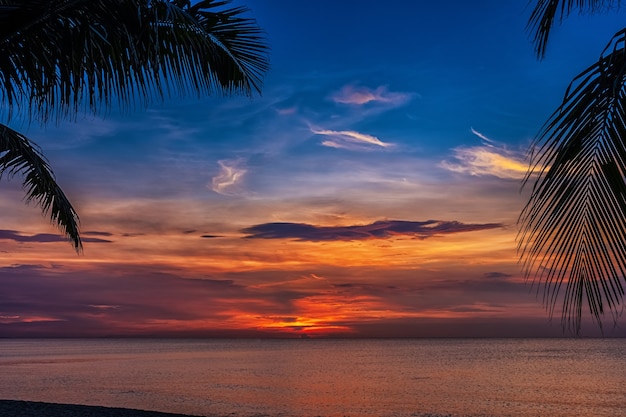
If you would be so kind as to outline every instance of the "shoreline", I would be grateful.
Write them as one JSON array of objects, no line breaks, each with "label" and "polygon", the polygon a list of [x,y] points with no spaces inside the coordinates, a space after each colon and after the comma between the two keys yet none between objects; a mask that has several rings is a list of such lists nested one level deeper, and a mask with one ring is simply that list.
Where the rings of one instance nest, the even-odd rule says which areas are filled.
[{"label": "shoreline", "polygon": [[4,417],[215,417],[207,415],[203,416],[193,415],[177,414],[153,411],[111,407],[53,403],[16,400],[0,400],[0,415]]}]

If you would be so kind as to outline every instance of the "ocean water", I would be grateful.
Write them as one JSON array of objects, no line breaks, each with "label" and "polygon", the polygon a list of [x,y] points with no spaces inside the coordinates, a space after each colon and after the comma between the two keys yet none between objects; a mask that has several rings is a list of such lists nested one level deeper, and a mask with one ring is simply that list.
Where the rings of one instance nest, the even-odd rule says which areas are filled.
[{"label": "ocean water", "polygon": [[0,398],[121,407],[208,416],[217,415],[237,417],[262,416],[440,416],[595,416],[626,416],[626,339],[537,339],[283,340],[80,340],[24,340],[0,339]]}]

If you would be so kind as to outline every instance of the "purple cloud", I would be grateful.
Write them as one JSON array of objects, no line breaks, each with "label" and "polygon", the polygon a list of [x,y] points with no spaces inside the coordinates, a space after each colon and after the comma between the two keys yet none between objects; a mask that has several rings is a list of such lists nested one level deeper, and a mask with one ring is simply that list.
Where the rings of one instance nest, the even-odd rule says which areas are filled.
[{"label": "purple cloud", "polygon": [[486,278],[495,279],[504,279],[512,277],[512,275],[506,273],[498,272],[488,272],[484,274],[485,279]]},{"label": "purple cloud", "polygon": [[[46,233],[31,235],[24,235],[19,232],[12,230],[0,230],[0,239],[11,240],[18,242],[33,242],[40,243],[61,242],[65,242],[68,240],[64,236],[56,234],[50,234]],[[105,243],[109,243],[113,241],[99,238],[82,237],[82,242]],[[89,232],[86,234],[95,234],[95,232]]]},{"label": "purple cloud", "polygon": [[105,236],[109,237],[114,235],[113,234],[109,232],[99,231],[84,231],[86,232],[81,232],[82,235],[101,236]]},{"label": "purple cloud", "polygon": [[437,235],[484,230],[504,227],[499,223],[475,224],[466,224],[455,221],[428,220],[422,222],[390,220],[386,221],[379,221],[366,225],[342,226],[317,226],[301,223],[266,223],[253,226],[242,230],[243,233],[247,234],[246,238],[277,239],[295,239],[303,241],[342,241],[372,239],[384,239],[399,235],[410,236],[423,239]]}]

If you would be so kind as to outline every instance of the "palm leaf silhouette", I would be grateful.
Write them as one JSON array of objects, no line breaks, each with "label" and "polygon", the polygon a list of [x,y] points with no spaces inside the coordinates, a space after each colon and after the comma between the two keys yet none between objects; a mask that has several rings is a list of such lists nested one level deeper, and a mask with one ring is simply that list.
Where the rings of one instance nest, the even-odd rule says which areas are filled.
[{"label": "palm leaf silhouette", "polygon": [[[8,123],[18,115],[30,121],[45,123],[50,120],[73,119],[81,112],[98,113],[116,104],[123,109],[131,109],[171,95],[250,94],[260,90],[263,75],[268,69],[267,48],[263,34],[254,20],[241,16],[248,9],[241,7],[227,8],[229,1],[204,0],[194,4],[186,0],[0,0],[0,97],[7,106],[0,107],[0,114]],[[79,250],[80,244],[76,214],[56,183],[49,167],[36,147],[27,138],[4,126],[0,150],[4,160],[3,171],[24,175],[27,198],[38,200],[45,212],[49,207],[53,222],[57,223]]]},{"label": "palm leaf silhouette", "polygon": [[620,0],[538,0],[536,5],[531,13],[527,27],[527,30],[533,33],[533,41],[535,45],[535,53],[539,58],[543,58],[546,53],[548,41],[550,37],[552,28],[557,22],[560,23],[577,9],[579,13],[592,14],[601,13],[609,10],[616,9],[620,4]]},{"label": "palm leaf silhouette", "polygon": [[624,280],[626,268],[626,128],[626,29],[615,35],[597,62],[577,76],[568,89],[561,105],[547,122],[533,145],[529,171],[524,184],[536,176],[529,201],[520,215],[519,250],[521,263],[526,276],[534,282],[544,286],[544,299],[552,315],[557,304],[562,301],[562,323],[576,332],[580,331],[583,307],[586,303],[592,315],[601,327],[603,314],[610,312],[617,315],[624,293]]},{"label": "palm leaf silhouette", "polygon": [[49,214],[52,222],[57,224],[69,239],[76,250],[81,251],[82,245],[78,228],[78,216],[68,199],[57,184],[46,160],[41,153],[38,147],[21,134],[1,124],[0,126],[0,177],[4,174],[10,176],[20,174],[24,176],[23,184],[26,194],[26,201],[34,201],[41,207],[44,212]]}]

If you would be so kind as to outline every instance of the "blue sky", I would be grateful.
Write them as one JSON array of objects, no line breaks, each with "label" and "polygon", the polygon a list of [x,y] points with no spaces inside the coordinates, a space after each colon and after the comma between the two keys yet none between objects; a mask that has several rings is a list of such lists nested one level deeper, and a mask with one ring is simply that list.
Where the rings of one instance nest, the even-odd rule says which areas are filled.
[{"label": "blue sky", "polygon": [[0,335],[250,335],[461,336],[561,335],[558,319],[551,325],[539,299],[522,278],[515,253],[516,220],[526,197],[519,189],[525,170],[525,154],[535,134],[560,101],[571,79],[595,60],[623,21],[620,13],[597,16],[574,16],[555,29],[546,59],[536,59],[525,25],[531,10],[524,2],[411,2],[250,0],[243,3],[267,34],[271,64],[260,97],[175,98],[124,114],[116,111],[43,127],[16,122],[11,125],[41,145],[62,185],[80,213],[86,251],[78,257],[68,244],[38,235],[58,233],[35,207],[24,207],[18,181],[2,181],[0,244],[3,287],[8,289],[0,306]]}]

